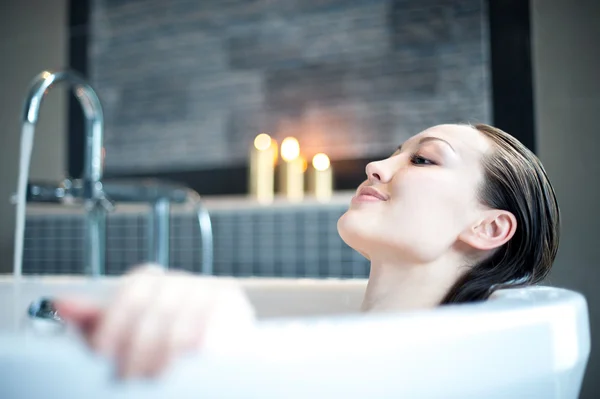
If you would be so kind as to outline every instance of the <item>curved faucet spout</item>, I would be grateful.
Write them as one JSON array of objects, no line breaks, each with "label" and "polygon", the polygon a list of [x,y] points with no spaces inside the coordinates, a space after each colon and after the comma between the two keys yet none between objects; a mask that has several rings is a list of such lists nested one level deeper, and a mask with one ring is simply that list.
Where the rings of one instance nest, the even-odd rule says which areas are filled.
[{"label": "curved faucet spout", "polygon": [[96,93],[81,75],[73,71],[63,71],[55,72],[43,71],[33,79],[25,103],[24,113],[21,122],[35,125],[38,120],[41,104],[43,99],[53,85],[63,82],[69,84],[82,107],[86,121],[86,152],[85,157],[86,161],[84,173],[85,179],[96,183],[102,179],[103,170],[102,166],[103,148],[103,113],[100,101]]}]

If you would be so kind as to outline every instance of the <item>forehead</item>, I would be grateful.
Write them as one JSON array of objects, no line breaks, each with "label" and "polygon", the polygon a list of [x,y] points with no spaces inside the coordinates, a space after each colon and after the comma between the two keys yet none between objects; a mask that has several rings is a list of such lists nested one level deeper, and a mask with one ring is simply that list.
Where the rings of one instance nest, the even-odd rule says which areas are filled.
[{"label": "forehead", "polygon": [[469,125],[461,125],[445,124],[431,127],[412,137],[409,141],[413,141],[417,142],[424,137],[435,137],[443,139],[450,143],[459,155],[470,155],[479,156],[487,152],[491,147],[492,143],[485,135]]}]

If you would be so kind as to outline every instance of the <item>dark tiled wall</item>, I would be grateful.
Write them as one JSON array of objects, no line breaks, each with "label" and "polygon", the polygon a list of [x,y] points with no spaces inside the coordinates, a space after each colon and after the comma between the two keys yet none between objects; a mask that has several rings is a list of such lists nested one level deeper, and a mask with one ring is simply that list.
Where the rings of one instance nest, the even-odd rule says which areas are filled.
[{"label": "dark tiled wall", "polygon": [[[280,209],[251,209],[235,211],[211,211],[214,242],[214,274],[238,276],[308,277],[338,277],[347,278],[368,276],[368,261],[343,243],[336,230],[336,222],[345,209],[334,207],[330,208]],[[24,274],[83,274],[83,218],[79,215],[49,215],[28,215],[26,224],[23,269]],[[107,221],[106,273],[112,275],[119,274],[135,265],[146,261],[148,248],[147,219],[145,214],[112,214]],[[172,213],[171,222],[170,267],[195,272],[201,271],[201,241],[196,215],[189,213]]]},{"label": "dark tiled wall", "polygon": [[323,150],[334,159],[366,158],[389,153],[407,137],[432,124],[457,121],[490,122],[490,103],[487,19],[483,0],[180,0],[92,0],[89,59],[90,76],[104,103],[106,122],[107,172],[122,173],[215,168],[244,163],[252,138],[264,130],[280,139],[287,135],[297,135],[307,156]]}]

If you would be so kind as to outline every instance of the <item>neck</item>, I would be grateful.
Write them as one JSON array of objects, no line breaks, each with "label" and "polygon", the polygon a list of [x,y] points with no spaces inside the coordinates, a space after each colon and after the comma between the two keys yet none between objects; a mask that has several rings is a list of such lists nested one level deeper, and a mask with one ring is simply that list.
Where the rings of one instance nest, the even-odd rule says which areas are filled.
[{"label": "neck", "polygon": [[456,268],[449,267],[448,262],[439,261],[427,264],[407,264],[400,262],[387,262],[379,260],[372,260],[369,279],[362,306],[362,311],[373,312],[426,309],[438,306],[446,293],[457,279]]}]

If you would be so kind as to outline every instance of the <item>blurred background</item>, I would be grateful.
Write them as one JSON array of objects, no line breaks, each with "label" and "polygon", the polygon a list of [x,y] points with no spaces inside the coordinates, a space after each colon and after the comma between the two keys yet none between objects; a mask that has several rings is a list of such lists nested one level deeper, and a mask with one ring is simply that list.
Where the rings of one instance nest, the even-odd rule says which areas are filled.
[{"label": "blurred background", "polygon": [[[340,241],[334,224],[347,205],[343,193],[354,189],[363,179],[367,162],[387,156],[406,138],[433,124],[456,122],[490,122],[514,135],[540,156],[557,191],[563,217],[562,243],[549,284],[582,291],[589,303],[593,342],[600,338],[600,290],[600,254],[597,249],[600,195],[596,157],[600,141],[596,119],[600,112],[600,47],[600,6],[596,0],[252,0],[159,1],[154,0],[6,1],[0,2],[0,224],[1,272],[11,272],[14,230],[14,207],[8,200],[16,189],[19,155],[20,117],[29,82],[43,70],[75,69],[87,77],[100,96],[105,114],[105,177],[110,178],[161,178],[187,185],[217,206],[210,207],[215,237],[215,275],[366,278],[369,264]],[[271,207],[250,206],[239,201],[248,191],[248,152],[256,135],[265,131],[278,141],[294,135],[307,157],[323,151],[331,158],[335,188],[342,198],[323,204],[309,202]],[[84,159],[83,120],[79,106],[70,92],[56,87],[46,97],[36,133],[30,179],[52,181],[81,176]],[[24,273],[81,273],[82,221],[80,214],[48,210],[27,216]],[[108,220],[107,273],[117,275],[147,254],[146,219],[142,211],[114,214]],[[185,212],[171,218],[171,266],[196,271],[201,257],[196,223]],[[600,390],[600,351],[594,344],[581,397],[594,399]]]}]

